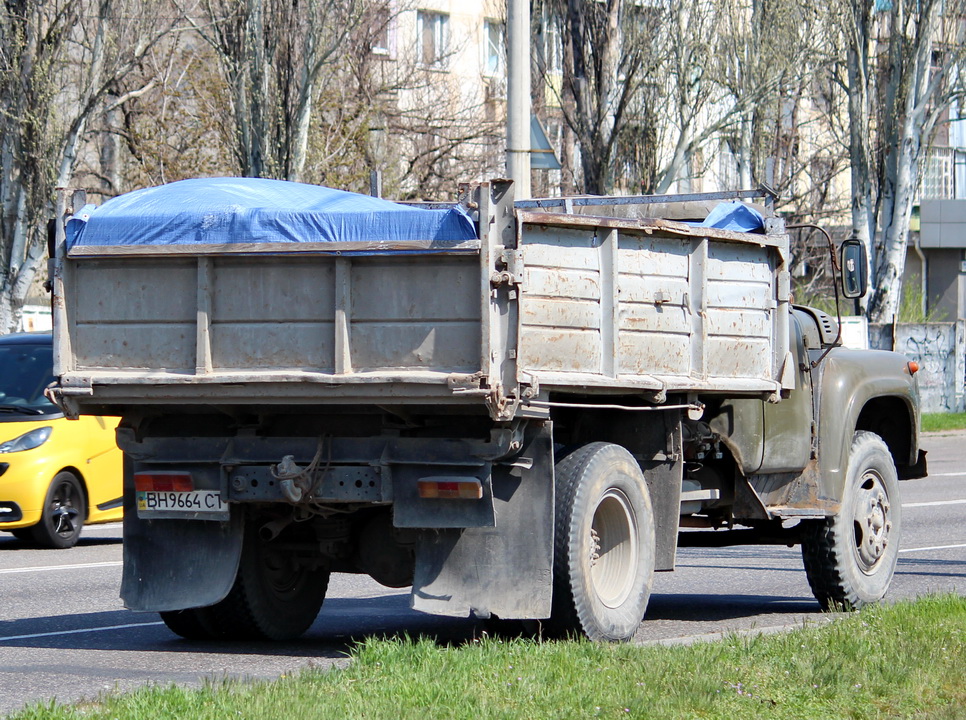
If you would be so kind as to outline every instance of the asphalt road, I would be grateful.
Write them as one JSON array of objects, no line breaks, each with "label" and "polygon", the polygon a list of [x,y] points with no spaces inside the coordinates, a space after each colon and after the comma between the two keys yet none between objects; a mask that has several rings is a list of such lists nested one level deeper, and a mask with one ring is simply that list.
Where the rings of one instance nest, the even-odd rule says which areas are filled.
[{"label": "asphalt road", "polygon": [[[482,630],[477,623],[422,615],[408,609],[408,593],[383,588],[368,579],[344,575],[333,576],[329,595],[316,623],[300,641],[283,644],[190,643],[175,637],[154,615],[126,612],[118,598],[121,568],[120,525],[88,527],[79,546],[65,552],[30,548],[9,535],[0,532],[0,717],[29,704],[54,698],[65,702],[96,697],[100,692],[130,690],[150,683],[199,685],[207,679],[228,677],[272,678],[296,668],[344,663],[351,640],[373,634],[428,633],[448,638],[469,637]],[[807,585],[798,548],[740,547],[720,549],[684,549],[679,552],[677,571],[657,575],[648,614],[636,637],[637,642],[679,642],[733,630],[766,630],[823,619]],[[936,591],[966,592],[966,433],[928,436],[930,478],[902,483],[904,537],[897,573],[887,599],[911,598]]]}]

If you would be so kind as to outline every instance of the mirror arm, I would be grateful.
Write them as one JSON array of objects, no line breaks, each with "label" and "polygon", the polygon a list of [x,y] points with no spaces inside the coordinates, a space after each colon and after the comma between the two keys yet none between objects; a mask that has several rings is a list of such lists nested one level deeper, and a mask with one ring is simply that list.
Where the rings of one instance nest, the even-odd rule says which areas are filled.
[{"label": "mirror arm", "polygon": [[842,281],[841,270],[836,254],[834,244],[830,235],[823,227],[809,223],[788,225],[785,229],[814,229],[822,233],[826,239],[831,259],[833,271],[833,283],[837,324],[837,334],[835,340],[818,358],[810,363],[811,369],[815,369],[834,348],[841,345],[842,333],[842,323],[840,306],[839,285]]}]

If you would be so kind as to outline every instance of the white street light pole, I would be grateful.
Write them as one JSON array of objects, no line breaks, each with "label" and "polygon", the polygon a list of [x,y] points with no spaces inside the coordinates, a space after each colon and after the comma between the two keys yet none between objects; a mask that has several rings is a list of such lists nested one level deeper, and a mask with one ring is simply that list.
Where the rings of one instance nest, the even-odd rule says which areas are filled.
[{"label": "white street light pole", "polygon": [[507,67],[507,143],[506,162],[507,174],[514,183],[514,196],[519,199],[529,198],[531,194],[530,173],[530,84],[531,80],[530,59],[530,0],[507,0],[508,10],[507,37],[508,54]]}]

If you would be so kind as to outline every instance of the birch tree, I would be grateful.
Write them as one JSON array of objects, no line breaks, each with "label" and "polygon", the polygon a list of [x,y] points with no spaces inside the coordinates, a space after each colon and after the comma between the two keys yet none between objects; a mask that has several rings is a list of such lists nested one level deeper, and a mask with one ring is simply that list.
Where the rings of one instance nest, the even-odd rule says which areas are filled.
[{"label": "birch tree", "polygon": [[[12,0],[0,12],[0,203],[3,211],[0,226],[0,333],[16,329],[22,304],[45,255],[45,219],[50,216],[54,186],[69,186],[92,118],[110,108],[104,102],[119,79],[125,76],[172,26],[172,16],[157,3],[128,0]],[[123,102],[127,98],[118,96],[109,105]],[[131,96],[144,90],[133,88]]]},{"label": "birch tree", "polygon": [[[850,0],[836,6],[848,60],[840,81],[848,94],[850,127],[849,148],[852,161],[852,231],[870,247],[873,291],[867,303],[867,314],[871,322],[892,322],[898,311],[909,229],[909,224],[929,143],[938,123],[955,100],[963,98],[964,43],[962,19],[966,8],[962,0],[892,0],[889,4]],[[874,241],[877,235],[882,239],[878,247]]]}]

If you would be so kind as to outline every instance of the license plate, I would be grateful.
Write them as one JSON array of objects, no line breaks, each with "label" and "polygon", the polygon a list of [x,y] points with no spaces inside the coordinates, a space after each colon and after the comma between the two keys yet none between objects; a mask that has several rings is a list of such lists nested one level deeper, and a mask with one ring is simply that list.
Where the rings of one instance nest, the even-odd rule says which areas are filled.
[{"label": "license plate", "polygon": [[190,491],[140,491],[136,493],[138,516],[144,518],[179,518],[221,520],[227,520],[229,516],[229,505],[222,500],[220,492],[216,490],[194,490]]}]

